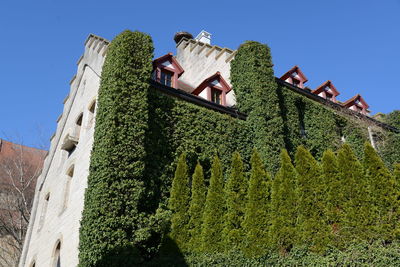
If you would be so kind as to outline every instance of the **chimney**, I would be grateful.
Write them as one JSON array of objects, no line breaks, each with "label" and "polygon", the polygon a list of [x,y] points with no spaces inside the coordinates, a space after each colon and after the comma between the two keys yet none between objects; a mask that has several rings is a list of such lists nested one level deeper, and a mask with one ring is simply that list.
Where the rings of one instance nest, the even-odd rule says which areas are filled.
[{"label": "chimney", "polygon": [[208,44],[211,44],[211,34],[203,30],[196,36],[195,40]]}]

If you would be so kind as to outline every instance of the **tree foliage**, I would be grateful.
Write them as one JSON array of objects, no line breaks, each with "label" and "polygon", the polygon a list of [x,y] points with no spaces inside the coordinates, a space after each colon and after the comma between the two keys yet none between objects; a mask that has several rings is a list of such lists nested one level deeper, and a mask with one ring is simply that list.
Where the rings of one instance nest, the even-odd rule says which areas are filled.
[{"label": "tree foliage", "polygon": [[189,231],[188,227],[189,219],[189,212],[190,193],[189,186],[188,167],[186,161],[186,154],[182,153],[178,161],[176,170],[171,189],[171,194],[169,200],[169,208],[173,213],[171,220],[171,228],[170,235],[177,245],[181,250],[185,250],[189,243],[190,239]]},{"label": "tree foliage", "polygon": [[320,165],[314,158],[309,151],[302,146],[299,146],[295,156],[295,161],[297,174],[298,214],[298,221],[296,230],[298,237],[298,243],[307,245],[314,251],[321,252],[325,250],[329,242],[329,231],[326,219],[326,205],[325,201],[327,188],[324,182]]},{"label": "tree foliage", "polygon": [[369,216],[370,220],[369,226],[372,230],[374,235],[369,237],[375,239],[392,240],[395,234],[395,228],[400,218],[398,212],[398,199],[397,201],[398,194],[395,179],[374,149],[369,143],[366,143],[364,147],[364,166],[366,178],[368,180],[370,197],[370,201],[368,204],[371,211]]},{"label": "tree foliage", "polygon": [[245,212],[247,188],[248,184],[247,180],[245,176],[243,163],[240,155],[238,152],[234,152],[233,154],[230,172],[225,187],[226,211],[224,221],[224,228],[223,232],[224,246],[229,250],[237,248],[244,240],[244,233],[242,229],[242,224]]},{"label": "tree foliage", "polygon": [[270,244],[269,235],[271,221],[270,204],[271,192],[271,176],[265,172],[264,167],[259,154],[255,149],[251,159],[251,167],[249,184],[247,198],[247,202],[245,208],[245,215],[243,223],[243,230],[245,234],[245,240],[243,248],[245,255],[252,257],[265,255]]},{"label": "tree foliage", "polygon": [[201,247],[202,242],[201,235],[202,223],[202,219],[206,197],[206,188],[204,182],[204,176],[203,169],[200,163],[198,162],[195,168],[192,180],[191,198],[189,210],[189,217],[190,215],[189,226],[190,240],[189,244],[191,251],[199,251]]},{"label": "tree foliage", "polygon": [[296,190],[297,184],[297,177],[296,171],[286,150],[281,151],[281,166],[273,181],[272,190],[272,197],[271,201],[272,205],[272,209],[271,216],[272,220],[271,233],[271,238],[273,246],[279,249],[281,253],[285,253],[293,247],[297,239],[296,227],[297,217],[297,194]]},{"label": "tree foliage", "polygon": [[338,151],[338,157],[339,175],[341,182],[344,200],[343,207],[344,216],[343,217],[343,223],[341,224],[340,233],[342,245],[347,244],[354,241],[365,240],[369,235],[370,228],[368,228],[370,210],[369,207],[370,196],[367,182],[364,175],[362,166],[351,148],[348,144],[344,144]]},{"label": "tree foliage", "polygon": [[222,168],[221,163],[217,155],[216,157],[215,155],[211,169],[211,174],[210,183],[206,199],[203,217],[202,234],[202,251],[207,252],[219,252],[223,251],[223,241],[222,237],[224,212],[225,201],[224,197],[223,180]]},{"label": "tree foliage", "polygon": [[323,153],[321,164],[322,162],[323,182],[327,188],[326,192],[325,205],[326,218],[327,222],[331,229],[328,238],[330,238],[330,244],[335,246],[339,243],[340,239],[339,230],[343,221],[344,212],[343,210],[345,199],[344,195],[343,190],[342,180],[340,179],[337,158],[335,154],[332,150],[328,150]]}]

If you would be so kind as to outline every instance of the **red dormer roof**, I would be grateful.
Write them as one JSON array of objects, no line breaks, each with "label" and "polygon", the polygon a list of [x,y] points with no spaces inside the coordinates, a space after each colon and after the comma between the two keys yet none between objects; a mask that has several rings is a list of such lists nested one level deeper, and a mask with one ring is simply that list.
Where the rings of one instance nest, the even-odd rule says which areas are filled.
[{"label": "red dormer roof", "polygon": [[297,73],[299,77],[303,84],[304,83],[308,81],[308,80],[304,74],[298,66],[299,65],[297,65],[293,67],[283,75],[282,76],[280,79],[282,80],[286,80],[291,77],[293,73]]},{"label": "red dormer roof", "polygon": [[179,76],[184,72],[184,70],[180,65],[171,52],[158,58],[153,60],[153,68],[156,68],[165,69],[175,73]]},{"label": "red dormer roof", "polygon": [[352,105],[356,105],[362,108],[368,109],[369,107],[369,105],[368,105],[360,94],[358,94],[354,96],[353,97],[346,101],[342,104],[345,107],[351,107]]},{"label": "red dormer roof", "polygon": [[316,88],[318,89],[313,90],[312,93],[317,94],[319,94],[324,91],[326,87],[329,87],[331,89],[332,93],[332,95],[336,97],[337,96],[340,94],[337,90],[333,84],[330,80],[329,80],[325,82],[318,87]]},{"label": "red dormer roof", "polygon": [[208,78],[205,79],[192,93],[192,94],[197,95],[201,93],[206,87],[214,87],[223,91],[226,93],[228,93],[231,89],[231,87],[229,85],[221,75],[220,72],[216,72],[216,73]]}]

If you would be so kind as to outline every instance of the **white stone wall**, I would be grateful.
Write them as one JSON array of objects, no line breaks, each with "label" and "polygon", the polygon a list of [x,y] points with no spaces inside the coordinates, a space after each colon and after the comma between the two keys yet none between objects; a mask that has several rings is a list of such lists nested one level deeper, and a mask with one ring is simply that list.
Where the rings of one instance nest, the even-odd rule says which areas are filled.
[{"label": "white stone wall", "polygon": [[[96,98],[99,86],[100,75],[108,42],[98,37],[91,35],[85,44],[85,53],[78,63],[78,72],[71,82],[71,90],[64,104],[64,109],[61,117],[58,121],[57,130],[51,141],[50,152],[46,159],[42,175],[38,180],[32,214],[19,266],[31,266],[32,262],[41,267],[53,266],[55,249],[58,241],[61,241],[61,266],[77,266],[78,260],[79,228],[84,199],[84,193],[87,186],[87,180],[90,156],[93,141],[94,123],[93,115],[88,109]],[[83,120],[81,128],[79,142],[74,152],[69,157],[67,152],[60,148],[66,134],[71,132],[75,127],[76,120],[81,112],[83,112]],[[67,172],[74,164],[74,174],[71,181],[68,201],[64,210],[65,186],[68,178]],[[47,210],[41,228],[39,226],[45,200],[46,194],[50,194]]]},{"label": "white stone wall", "polygon": [[178,44],[176,58],[177,60],[184,70],[184,72],[178,79],[189,85],[194,89],[207,78],[219,71],[228,84],[231,86],[230,79],[230,61],[233,59],[236,52],[227,48],[222,48],[217,46],[213,46],[194,40],[188,40],[184,38]]}]

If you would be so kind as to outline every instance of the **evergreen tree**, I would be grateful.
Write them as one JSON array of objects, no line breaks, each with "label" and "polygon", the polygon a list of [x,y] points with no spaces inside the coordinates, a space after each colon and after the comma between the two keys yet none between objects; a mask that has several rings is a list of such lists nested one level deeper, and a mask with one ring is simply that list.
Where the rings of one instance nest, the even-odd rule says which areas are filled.
[{"label": "evergreen tree", "polygon": [[87,190],[86,190],[80,230],[79,257],[79,266],[127,266],[132,265],[155,251],[161,239],[161,233],[156,232],[163,227],[158,227],[153,219],[153,210],[149,208],[146,201],[145,170],[145,135],[148,128],[148,101],[149,80],[152,70],[153,44],[150,36],[140,32],[123,31],[109,45],[106,58],[103,66],[98,97],[98,109],[96,115],[93,149],[91,154]]},{"label": "evergreen tree", "polygon": [[215,156],[213,162],[211,170],[211,174],[210,183],[207,195],[204,209],[202,231],[202,251],[207,252],[219,252],[223,251],[222,233],[223,229],[224,209],[225,202],[224,200],[223,181],[222,168],[220,160],[217,155]]},{"label": "evergreen tree", "polygon": [[248,190],[244,221],[243,222],[243,230],[246,235],[246,237],[243,249],[245,254],[250,257],[258,257],[266,254],[270,242],[269,233],[271,223],[270,212],[270,202],[271,180],[270,176],[265,171],[260,156],[256,150],[254,150],[251,160],[251,173]]},{"label": "evergreen tree", "polygon": [[350,242],[360,240],[367,240],[370,235],[369,221],[370,205],[369,199],[368,184],[365,178],[361,164],[358,160],[350,146],[348,144],[344,144],[338,151],[338,156],[339,176],[341,181],[344,200],[343,207],[343,222],[340,229],[340,235],[341,245],[348,245]]},{"label": "evergreen tree", "polygon": [[271,215],[272,219],[271,234],[271,238],[273,246],[279,249],[280,253],[285,253],[292,248],[295,243],[296,239],[297,206],[296,181],[296,171],[286,150],[282,150],[280,157],[281,157],[281,166],[273,181],[271,202],[272,206],[272,211]]},{"label": "evergreen tree", "polygon": [[325,201],[326,215],[326,219],[328,224],[331,228],[330,235],[332,245],[338,244],[340,238],[339,233],[340,226],[343,220],[343,204],[345,200],[344,198],[342,181],[339,176],[338,164],[337,159],[335,154],[332,150],[328,150],[323,153],[322,160],[323,181],[327,188],[326,196]]},{"label": "evergreen tree", "polygon": [[236,249],[244,240],[243,236],[242,223],[244,217],[246,201],[247,185],[248,181],[246,179],[243,168],[243,163],[239,152],[234,152],[232,159],[232,164],[229,176],[225,186],[226,212],[224,220],[224,228],[223,232],[224,246],[227,250]]},{"label": "evergreen tree", "polygon": [[372,229],[372,234],[371,238],[375,239],[392,240],[394,237],[395,225],[397,224],[399,217],[397,213],[398,211],[397,194],[398,194],[394,177],[386,167],[384,163],[373,147],[369,143],[365,143],[364,148],[364,168],[367,180],[368,178],[370,197],[370,207],[371,211],[369,216]]},{"label": "evergreen tree", "polygon": [[238,48],[237,53],[231,63],[231,74],[232,88],[236,95],[238,109],[248,115],[247,121],[250,135],[249,140],[254,143],[254,147],[257,148],[266,167],[270,171],[278,170],[279,160],[276,156],[285,145],[283,125],[283,121],[280,110],[277,84],[276,84],[270,48],[266,45],[253,41],[247,41]]},{"label": "evergreen tree", "polygon": [[206,197],[206,188],[204,182],[204,176],[203,169],[199,162],[198,162],[195,169],[192,179],[192,188],[191,193],[192,191],[189,213],[190,220],[189,221],[189,226],[190,240],[189,244],[190,250],[195,251],[199,251],[201,247],[201,235],[202,219]]},{"label": "evergreen tree", "polygon": [[326,186],[323,181],[322,172],[321,168],[309,151],[302,146],[299,146],[295,155],[295,161],[297,174],[298,188],[298,219],[297,232],[299,245],[305,245],[310,246],[311,250],[321,252],[325,250],[329,240],[329,231],[325,215],[325,210]]},{"label": "evergreen tree", "polygon": [[190,239],[188,226],[189,220],[189,215],[188,211],[190,199],[190,195],[188,183],[189,182],[188,175],[188,167],[186,161],[186,154],[182,153],[178,161],[171,189],[171,193],[169,201],[169,207],[172,212],[171,225],[171,230],[170,235],[180,249],[184,251],[186,250]]}]

